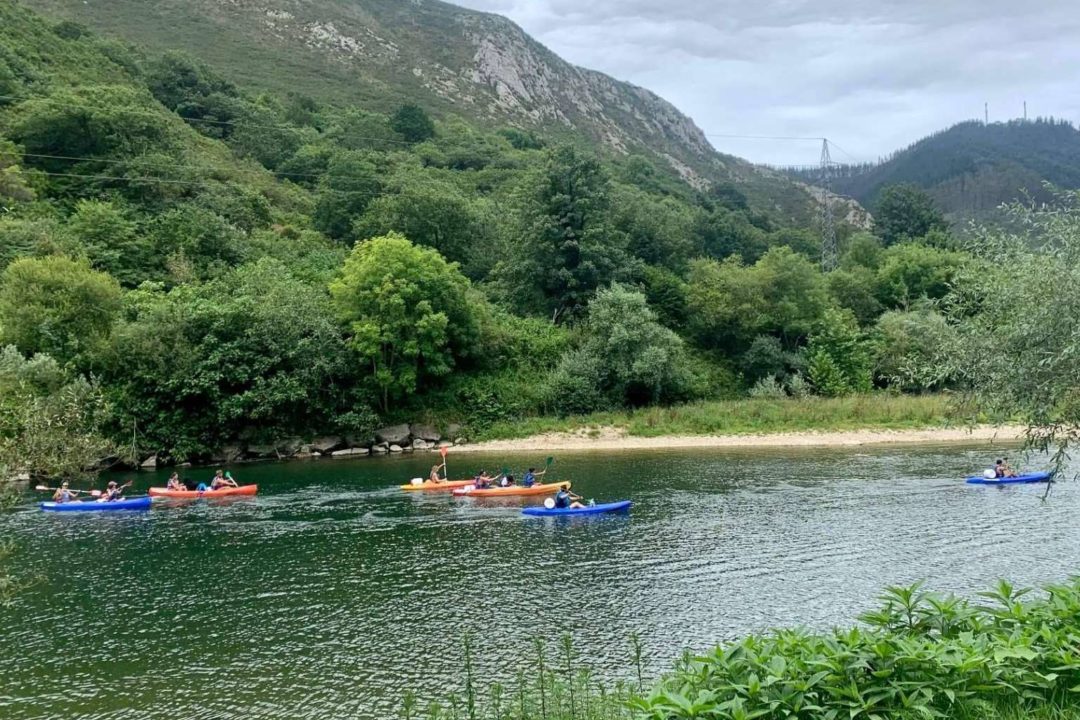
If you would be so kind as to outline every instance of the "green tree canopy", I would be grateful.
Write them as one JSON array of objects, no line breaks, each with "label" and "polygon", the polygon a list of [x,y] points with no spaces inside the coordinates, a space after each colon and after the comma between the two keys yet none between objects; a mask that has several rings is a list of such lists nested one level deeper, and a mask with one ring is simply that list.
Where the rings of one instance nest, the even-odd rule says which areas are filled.
[{"label": "green tree canopy", "polygon": [[405,104],[400,107],[391,118],[390,124],[393,130],[402,136],[410,143],[423,142],[435,136],[435,127],[434,123],[425,111],[417,105],[411,104]]},{"label": "green tree canopy", "polygon": [[914,184],[906,183],[885,187],[879,195],[874,220],[875,231],[887,245],[920,238],[935,230],[944,231],[948,228],[947,222],[929,194]]},{"label": "green tree canopy", "polygon": [[507,268],[514,298],[524,309],[548,314],[556,322],[570,319],[583,309],[597,289],[614,278],[625,264],[624,238],[612,225],[609,201],[609,181],[597,157],[583,153],[568,144],[549,151],[544,167],[530,182],[523,199],[520,218],[522,235],[514,258],[510,260]]},{"label": "green tree canopy", "polygon": [[638,405],[684,399],[694,393],[696,380],[688,364],[681,339],[658,322],[644,295],[627,287],[617,285],[600,290],[589,305],[583,344],[580,348],[565,355],[554,372],[552,386],[552,403],[565,411],[576,412],[596,409],[605,405]]},{"label": "green tree canopy", "polygon": [[378,391],[383,409],[389,409],[391,402],[412,394],[424,383],[448,375],[455,367],[458,359],[474,354],[479,330],[474,297],[468,281],[459,271],[456,264],[449,263],[434,250],[415,246],[402,235],[392,233],[358,243],[346,261],[340,277],[331,283],[330,290],[337,313],[351,333],[351,345],[369,368],[369,380]]},{"label": "green tree canopy", "polygon": [[130,434],[133,421],[143,440],[176,459],[200,457],[240,436],[253,440],[272,440],[308,430],[330,428],[347,397],[348,353],[326,292],[294,278],[280,262],[264,258],[203,284],[179,286],[167,292],[150,285],[128,294],[126,320],[118,326],[113,351],[106,374],[119,414],[117,425]]},{"label": "green tree canopy", "polygon": [[26,355],[49,354],[62,363],[89,364],[107,341],[121,306],[121,294],[119,284],[107,274],[93,270],[88,263],[61,256],[49,256],[42,258],[20,258],[10,264],[0,277],[0,321],[4,342],[15,346]]}]

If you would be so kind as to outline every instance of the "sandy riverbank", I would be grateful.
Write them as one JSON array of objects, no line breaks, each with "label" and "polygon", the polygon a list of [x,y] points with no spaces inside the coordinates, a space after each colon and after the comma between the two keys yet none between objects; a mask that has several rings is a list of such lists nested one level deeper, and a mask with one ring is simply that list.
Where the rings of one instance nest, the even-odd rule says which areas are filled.
[{"label": "sandy riverbank", "polygon": [[1017,426],[993,427],[980,426],[973,428],[945,428],[914,430],[869,429],[865,430],[779,433],[774,434],[666,436],[647,437],[631,436],[617,428],[584,429],[571,433],[548,433],[520,439],[491,441],[455,446],[454,452],[519,452],[557,450],[568,451],[609,451],[641,449],[723,448],[836,447],[903,444],[966,443],[1014,443],[1023,440],[1024,429]]}]

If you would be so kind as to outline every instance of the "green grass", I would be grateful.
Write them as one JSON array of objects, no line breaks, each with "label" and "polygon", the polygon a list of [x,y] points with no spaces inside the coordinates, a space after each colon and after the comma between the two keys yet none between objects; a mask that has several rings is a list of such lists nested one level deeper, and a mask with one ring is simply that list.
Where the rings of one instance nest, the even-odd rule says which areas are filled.
[{"label": "green grass", "polygon": [[737,435],[793,432],[874,429],[920,429],[946,425],[950,416],[950,399],[944,395],[911,396],[876,393],[841,398],[769,399],[753,399],[701,402],[676,407],[604,412],[584,416],[524,418],[513,422],[500,422],[474,432],[474,440],[516,439],[549,432],[595,431],[599,426],[623,429],[631,436],[650,437],[670,435]]}]

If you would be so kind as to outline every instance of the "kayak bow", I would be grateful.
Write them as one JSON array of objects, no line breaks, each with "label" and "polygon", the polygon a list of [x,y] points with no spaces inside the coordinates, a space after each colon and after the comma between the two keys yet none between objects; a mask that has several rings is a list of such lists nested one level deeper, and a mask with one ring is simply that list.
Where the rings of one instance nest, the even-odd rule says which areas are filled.
[{"label": "kayak bow", "polygon": [[436,492],[453,490],[473,485],[473,480],[460,480],[458,481],[449,481],[437,483],[426,481],[422,483],[401,485],[400,487],[403,491],[418,492]]}]

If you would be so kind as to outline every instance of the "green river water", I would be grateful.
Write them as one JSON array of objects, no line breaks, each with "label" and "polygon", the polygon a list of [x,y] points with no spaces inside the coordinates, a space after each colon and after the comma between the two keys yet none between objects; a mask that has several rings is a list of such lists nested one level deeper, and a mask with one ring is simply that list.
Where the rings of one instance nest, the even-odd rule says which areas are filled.
[{"label": "green river water", "polygon": [[[558,455],[556,479],[573,479],[577,491],[601,501],[628,498],[635,503],[630,515],[566,519],[523,518],[518,509],[536,499],[486,501],[403,493],[396,485],[425,472],[435,456],[241,465],[230,468],[240,481],[260,484],[257,498],[158,504],[146,514],[41,514],[29,494],[19,511],[0,518],[0,535],[17,540],[19,571],[43,577],[0,622],[0,717],[9,720],[36,718],[130,719],[393,718],[405,689],[428,701],[462,689],[460,639],[466,631],[475,634],[477,675],[483,683],[510,678],[525,662],[534,636],[572,632],[582,660],[610,679],[631,675],[629,633],[642,635],[651,673],[662,672],[686,648],[700,648],[774,625],[828,628],[852,622],[885,585],[924,579],[935,589],[971,594],[1004,576],[1026,585],[1055,581],[1076,572],[1080,555],[1080,494],[1073,483],[1057,484],[1049,502],[1040,502],[1043,486],[977,487],[961,481],[993,460],[985,449],[934,448],[780,452],[652,452]],[[451,474],[543,461],[536,457],[498,458],[451,454]],[[164,481],[165,473],[142,473],[131,495]],[[208,477],[213,469],[187,472]]]}]

